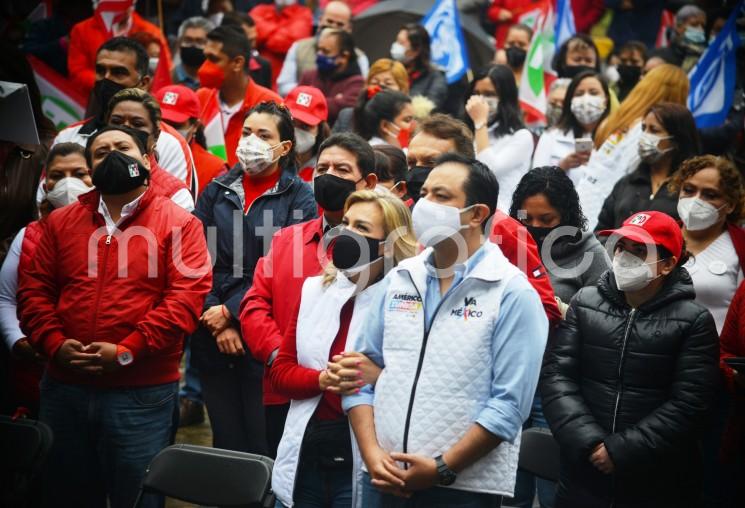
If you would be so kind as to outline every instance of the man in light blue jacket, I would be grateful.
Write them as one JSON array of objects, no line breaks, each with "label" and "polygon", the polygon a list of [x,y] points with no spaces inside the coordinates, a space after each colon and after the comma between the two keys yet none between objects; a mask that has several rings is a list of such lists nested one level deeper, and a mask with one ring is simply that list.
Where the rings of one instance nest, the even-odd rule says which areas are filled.
[{"label": "man in light blue jacket", "polygon": [[362,507],[396,506],[463,507],[498,506],[502,496],[513,495],[521,429],[530,412],[548,332],[548,321],[537,294],[518,268],[509,263],[497,245],[484,239],[484,227],[495,211],[499,186],[493,174],[480,162],[454,153],[441,156],[424,184],[413,214],[416,237],[427,249],[389,272],[377,291],[366,325],[355,342],[356,348],[383,369],[374,387],[369,386],[343,399],[367,470],[363,477]]}]

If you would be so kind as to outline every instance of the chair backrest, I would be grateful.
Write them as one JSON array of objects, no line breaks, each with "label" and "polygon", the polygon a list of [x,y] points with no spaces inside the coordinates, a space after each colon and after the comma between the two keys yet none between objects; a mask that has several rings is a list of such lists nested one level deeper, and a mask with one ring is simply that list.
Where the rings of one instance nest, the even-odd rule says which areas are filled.
[{"label": "chair backrest", "polygon": [[45,423],[29,419],[19,419],[15,420],[5,415],[0,415],[0,472],[10,472],[28,474],[33,474],[39,471],[50,449],[53,439],[52,430]]},{"label": "chair backrest", "polygon": [[558,481],[559,477],[560,463],[560,448],[557,442],[547,429],[532,428],[525,430],[522,434],[519,458],[519,469],[525,471],[543,479],[553,481]]},{"label": "chair backrest", "polygon": [[[164,449],[152,460],[144,478],[141,492],[153,492],[194,504],[225,507],[266,506],[274,501],[270,489],[273,460],[267,457],[246,453],[200,446],[177,444]],[[139,504],[139,498],[135,506]]]}]

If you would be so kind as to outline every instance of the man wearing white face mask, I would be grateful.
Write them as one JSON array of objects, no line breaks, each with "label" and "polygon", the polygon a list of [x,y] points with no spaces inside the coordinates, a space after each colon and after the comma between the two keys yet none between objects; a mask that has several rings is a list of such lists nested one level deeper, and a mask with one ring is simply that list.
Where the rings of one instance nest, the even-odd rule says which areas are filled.
[{"label": "man wearing white face mask", "polygon": [[[31,408],[34,414],[38,408],[38,383],[43,372],[43,364],[45,359],[35,352],[19,325],[16,294],[18,289],[18,278],[19,270],[27,269],[33,258],[41,233],[41,222],[36,220],[18,232],[0,269],[0,333],[5,339],[8,350],[12,352],[11,360],[13,373],[26,372],[26,376],[11,375],[11,392],[17,399],[12,401],[14,406],[23,406]],[[76,143],[59,143],[51,149],[46,162],[46,177],[44,183],[46,194],[40,206],[42,220],[54,209],[61,208],[76,201],[78,196],[91,190],[92,184],[90,173],[84,154],[84,148]],[[35,397],[23,396],[35,392]],[[28,383],[35,379],[36,383]]]},{"label": "man wearing white face mask", "polygon": [[502,496],[513,495],[521,427],[529,415],[548,332],[548,322],[538,296],[522,274],[483,233],[486,223],[494,213],[499,187],[493,174],[481,162],[453,153],[439,158],[424,184],[413,214],[413,227],[419,242],[429,248],[418,256],[402,262],[385,277],[373,298],[366,324],[357,337],[354,347],[383,369],[377,382],[343,399],[366,467],[362,488],[362,507],[392,506],[397,496],[410,496],[412,506],[468,506],[499,505]]},{"label": "man wearing white face mask", "polygon": [[614,248],[613,266],[595,285],[582,288],[572,300],[566,318],[554,335],[545,360],[540,383],[544,413],[561,448],[561,479],[557,490],[556,507],[632,506],[642,508],[699,506],[701,453],[698,442],[702,435],[702,426],[712,410],[718,382],[718,339],[711,313],[694,302],[695,294],[691,278],[683,266],[688,256],[680,229],[672,217],[657,211],[642,211],[627,218],[619,229],[600,232]]}]

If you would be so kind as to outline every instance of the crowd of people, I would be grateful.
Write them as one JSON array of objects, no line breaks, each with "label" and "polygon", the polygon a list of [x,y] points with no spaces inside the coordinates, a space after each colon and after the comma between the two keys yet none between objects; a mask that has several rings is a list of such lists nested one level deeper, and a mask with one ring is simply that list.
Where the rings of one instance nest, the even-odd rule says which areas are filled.
[{"label": "crowd of people", "polygon": [[[0,139],[0,319],[3,414],[35,418],[51,427],[54,439],[40,475],[26,492],[25,506],[132,507],[151,459],[175,440],[177,428],[209,422],[213,447],[272,457],[271,485],[277,508],[346,507],[737,507],[745,505],[745,181],[745,41],[738,50],[732,105],[722,125],[701,128],[688,107],[689,73],[732,15],[740,40],[745,39],[743,2],[571,0],[577,31],[556,48],[541,115],[520,99],[535,28],[530,16],[552,4],[549,0],[457,1],[462,16],[474,19],[495,39],[494,59],[453,81],[434,62],[431,35],[420,22],[396,26],[385,57],[372,60],[354,40],[354,19],[377,1],[165,1],[165,11],[150,19],[150,1],[48,2],[47,17],[11,31],[2,45],[0,81],[26,84],[39,145]],[[51,122],[27,54],[41,61],[87,99],[84,116],[70,125]],[[531,428],[553,436],[561,452],[558,480],[539,478],[519,468],[522,431]],[[163,498],[146,493],[139,506],[163,506]]]}]

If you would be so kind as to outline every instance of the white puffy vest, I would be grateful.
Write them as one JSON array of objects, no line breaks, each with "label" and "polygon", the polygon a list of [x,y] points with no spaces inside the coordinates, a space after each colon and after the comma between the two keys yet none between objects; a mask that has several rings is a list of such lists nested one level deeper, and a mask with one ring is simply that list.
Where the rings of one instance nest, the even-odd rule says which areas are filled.
[{"label": "white puffy vest", "polygon": [[[303,284],[296,336],[298,364],[312,369],[325,370],[331,348],[340,326],[340,313],[342,306],[355,294],[356,286],[339,272],[335,281],[327,287],[323,287],[322,276],[308,278]],[[302,440],[308,423],[321,399],[321,395],[303,400],[292,400],[272,473],[272,488],[277,498],[286,506],[293,506],[293,494]],[[345,349],[351,350],[352,339],[361,329],[369,308],[372,293],[377,285],[371,285],[356,296]],[[357,477],[360,471],[361,459],[354,439],[352,439],[354,465],[350,482],[353,482],[353,498],[356,498]]]},{"label": "white puffy vest", "polygon": [[[374,421],[378,442],[387,452],[400,451],[434,457],[445,452],[461,439],[473,424],[491,396],[492,366],[492,337],[495,326],[500,317],[500,304],[505,287],[511,278],[525,276],[507,260],[496,245],[487,241],[485,256],[453,292],[441,302],[426,338],[422,300],[425,296],[427,274],[424,261],[430,250],[401,263],[392,273],[386,300],[383,351],[385,367],[375,386]],[[515,482],[520,441],[519,436],[514,443],[504,442],[484,457],[459,473],[456,481],[450,488],[460,490],[512,496]]]}]

